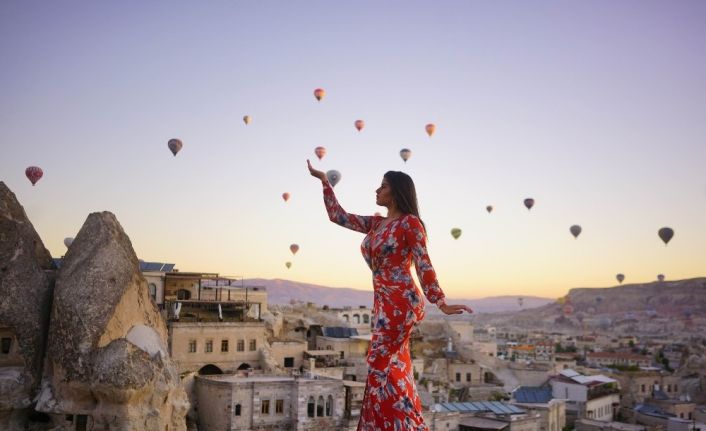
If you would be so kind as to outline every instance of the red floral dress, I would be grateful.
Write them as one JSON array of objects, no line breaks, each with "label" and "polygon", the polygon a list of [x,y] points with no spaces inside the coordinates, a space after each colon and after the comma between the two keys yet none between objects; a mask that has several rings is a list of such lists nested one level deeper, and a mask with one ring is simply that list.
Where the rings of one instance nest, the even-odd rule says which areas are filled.
[{"label": "red floral dress", "polygon": [[410,272],[410,267],[413,260],[425,296],[430,302],[440,305],[444,303],[444,294],[440,288],[426,249],[426,232],[419,219],[413,215],[404,215],[384,225],[385,218],[380,216],[360,216],[345,212],[336,199],[333,189],[328,182],[324,182],[324,201],[330,220],[344,227],[367,234],[361,245],[362,254],[373,274],[374,298],[372,340],[367,358],[369,368],[364,398],[358,427],[359,431],[405,430],[428,431],[422,416],[421,401],[417,393],[413,375],[409,345],[409,340],[413,325],[424,318],[424,302]]}]

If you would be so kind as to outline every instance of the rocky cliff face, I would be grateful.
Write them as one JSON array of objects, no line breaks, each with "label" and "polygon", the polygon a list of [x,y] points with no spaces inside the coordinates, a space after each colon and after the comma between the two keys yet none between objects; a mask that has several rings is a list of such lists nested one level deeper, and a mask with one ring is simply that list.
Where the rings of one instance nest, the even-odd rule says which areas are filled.
[{"label": "rocky cliff face", "polygon": [[24,429],[27,415],[39,386],[50,312],[53,283],[52,259],[15,196],[4,183],[0,181],[0,333],[7,351],[0,352],[0,430]]},{"label": "rocky cliff face", "polygon": [[188,405],[185,392],[180,386],[176,368],[168,357],[166,324],[149,298],[146,282],[139,271],[138,260],[127,236],[113,214],[105,212],[90,214],[64,258],[56,279],[48,342],[47,364],[36,410],[63,415],[87,415],[89,424],[98,429],[112,430],[153,429],[185,430],[184,419]]}]

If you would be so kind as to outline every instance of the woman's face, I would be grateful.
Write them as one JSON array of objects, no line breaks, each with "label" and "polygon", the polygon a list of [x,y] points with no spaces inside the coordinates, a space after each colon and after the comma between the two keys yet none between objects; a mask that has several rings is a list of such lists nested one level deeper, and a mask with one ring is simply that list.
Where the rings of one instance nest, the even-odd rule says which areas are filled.
[{"label": "woman's face", "polygon": [[383,178],[381,185],[376,191],[376,204],[378,205],[387,207],[388,209],[394,204],[394,200],[391,187],[387,180]]}]

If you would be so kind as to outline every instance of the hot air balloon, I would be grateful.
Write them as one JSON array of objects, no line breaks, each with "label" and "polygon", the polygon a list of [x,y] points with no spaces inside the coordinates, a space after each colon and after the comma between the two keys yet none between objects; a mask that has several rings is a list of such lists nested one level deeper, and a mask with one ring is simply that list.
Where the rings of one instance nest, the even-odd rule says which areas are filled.
[{"label": "hot air balloon", "polygon": [[33,186],[42,178],[43,174],[43,173],[42,169],[36,166],[30,166],[26,168],[25,173],[26,177],[29,179]]},{"label": "hot air balloon", "polygon": [[287,202],[288,201],[290,197],[290,193],[286,192],[282,194],[282,197],[285,202]]},{"label": "hot air balloon", "polygon": [[170,149],[174,156],[176,156],[178,152],[182,149],[183,145],[182,141],[178,139],[174,138],[175,139],[170,139],[168,142],[168,148]]},{"label": "hot air balloon", "polygon": [[664,228],[659,229],[658,234],[661,239],[662,239],[666,246],[668,243],[672,238],[674,234],[674,232],[671,228],[667,227],[662,227]]},{"label": "hot air balloon", "polygon": [[319,146],[315,148],[315,153],[319,160],[320,160],[326,155],[327,151],[325,147]]},{"label": "hot air balloon", "polygon": [[325,90],[321,88],[318,88],[314,90],[314,95],[318,102],[319,100],[319,102],[325,97],[326,93]]},{"label": "hot air balloon", "polygon": [[572,304],[567,302],[563,307],[563,309],[562,309],[565,316],[568,316],[572,314],[574,310],[574,308]]},{"label": "hot air balloon", "polygon": [[523,297],[518,297],[517,300],[519,306],[522,307],[524,302],[524,301]]},{"label": "hot air balloon", "polygon": [[336,187],[334,186],[340,181],[341,177],[341,175],[339,171],[335,170],[330,170],[326,172],[326,174],[327,178],[332,187]]},{"label": "hot air balloon", "polygon": [[452,228],[451,231],[451,235],[455,238],[453,239],[458,239],[461,235],[462,234],[462,230],[459,228]]},{"label": "hot air balloon", "polygon": [[531,198],[528,198],[524,200],[524,204],[528,210],[532,210],[531,209],[534,205],[535,201]]},{"label": "hot air balloon", "polygon": [[406,161],[411,157],[412,153],[412,151],[406,148],[403,148],[400,152],[400,156],[406,164]]},{"label": "hot air balloon", "polygon": [[249,115],[245,115],[243,118],[245,125],[249,125],[250,124],[252,120],[250,116]]},{"label": "hot air balloon", "polygon": [[74,240],[74,238],[70,237],[68,237],[63,240],[63,244],[65,245],[67,249],[70,247]]},{"label": "hot air balloon", "polygon": [[659,274],[658,273],[657,278],[659,282],[663,282],[665,279],[665,275],[663,274]]},{"label": "hot air balloon", "polygon": [[287,268],[287,269],[291,268],[292,264],[292,262],[288,261],[285,264],[285,265]]},{"label": "hot air balloon", "polygon": [[354,124],[356,129],[359,131],[360,131],[364,128],[365,124],[363,120],[356,120]]},{"label": "hot air balloon", "polygon": [[577,225],[573,225],[570,227],[570,231],[572,235],[576,238],[579,236],[582,231],[582,230],[581,226]]},{"label": "hot air balloon", "polygon": [[428,134],[429,138],[430,137],[434,134],[436,125],[432,123],[430,123],[425,126],[426,133]]},{"label": "hot air balloon", "polygon": [[493,206],[489,205],[487,207],[486,205],[486,210],[488,213],[492,213],[493,209]]},{"label": "hot air balloon", "polygon": [[616,275],[616,278],[619,283],[622,283],[624,281],[625,277],[625,275],[621,273],[620,273]]},{"label": "hot air balloon", "polygon": [[291,244],[290,246],[290,250],[294,256],[298,251],[299,249],[299,245],[297,244]]}]

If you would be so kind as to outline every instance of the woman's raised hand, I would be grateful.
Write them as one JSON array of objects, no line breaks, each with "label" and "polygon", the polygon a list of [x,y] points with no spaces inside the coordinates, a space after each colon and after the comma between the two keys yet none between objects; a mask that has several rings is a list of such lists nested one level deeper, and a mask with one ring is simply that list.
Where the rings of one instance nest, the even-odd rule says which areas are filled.
[{"label": "woman's raised hand", "polygon": [[307,163],[310,174],[314,177],[317,178],[323,182],[329,181],[328,180],[326,174],[322,171],[321,171],[314,169],[309,160],[310,159],[307,159]]},{"label": "woman's raised hand", "polygon": [[445,304],[437,306],[441,311],[448,315],[455,314],[462,314],[464,310],[469,313],[473,313],[473,311],[470,307],[463,305],[454,305]]}]

